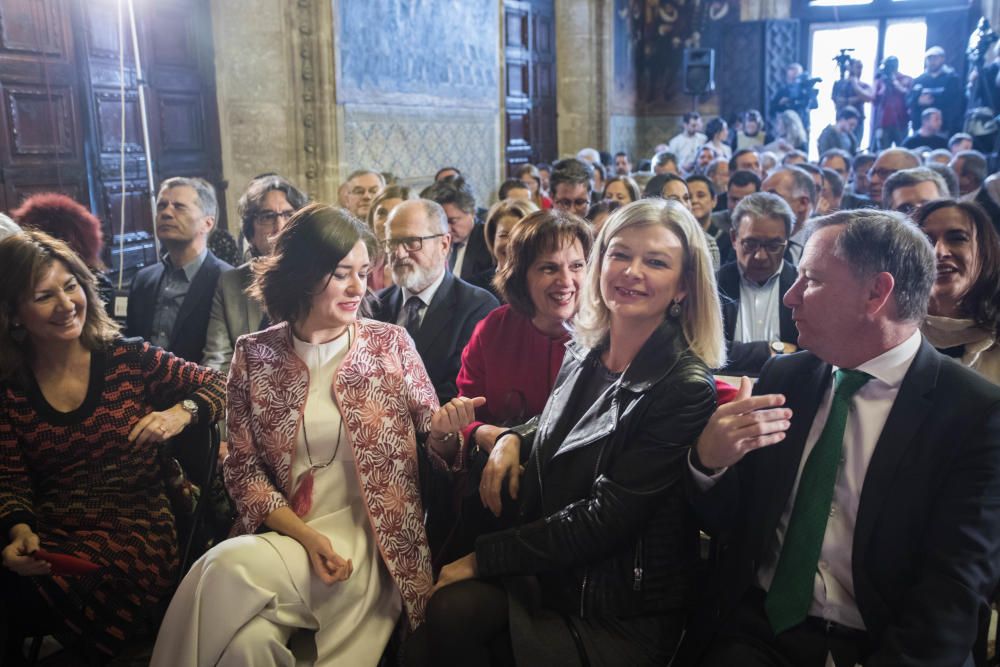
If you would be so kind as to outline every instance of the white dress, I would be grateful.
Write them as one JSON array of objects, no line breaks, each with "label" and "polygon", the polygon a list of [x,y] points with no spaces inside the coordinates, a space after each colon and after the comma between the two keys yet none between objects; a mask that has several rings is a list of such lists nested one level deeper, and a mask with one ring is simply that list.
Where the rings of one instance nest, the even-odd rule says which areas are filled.
[{"label": "white dress", "polygon": [[339,449],[337,444],[341,421],[332,390],[334,376],[348,348],[348,335],[327,343],[312,345],[293,338],[295,351],[309,369],[310,380],[304,413],[304,429],[300,426],[292,466],[292,480],[298,480],[310,467],[309,456],[315,465],[330,464],[315,471],[312,507],[302,520],[329,538],[338,555],[352,560],[353,572],[348,580],[327,587],[313,574],[305,549],[294,539],[271,532],[228,539],[215,547],[194,564],[175,594],[158,636],[151,667],[234,665],[245,667],[260,665],[376,665],[403,609],[400,593],[382,561],[361,492],[350,439],[346,430],[341,431]]}]

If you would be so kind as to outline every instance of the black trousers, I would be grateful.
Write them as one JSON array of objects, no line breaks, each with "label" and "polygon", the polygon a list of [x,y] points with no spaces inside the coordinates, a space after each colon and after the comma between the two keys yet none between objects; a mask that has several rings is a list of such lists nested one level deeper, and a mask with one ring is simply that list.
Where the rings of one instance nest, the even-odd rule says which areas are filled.
[{"label": "black trousers", "polygon": [[700,663],[701,667],[730,667],[737,664],[743,667],[825,667],[829,655],[838,667],[852,667],[863,662],[874,649],[866,632],[830,623],[811,616],[803,623],[775,636],[771,628],[764,609],[765,592],[755,588],[746,594],[729,618],[725,620]]}]

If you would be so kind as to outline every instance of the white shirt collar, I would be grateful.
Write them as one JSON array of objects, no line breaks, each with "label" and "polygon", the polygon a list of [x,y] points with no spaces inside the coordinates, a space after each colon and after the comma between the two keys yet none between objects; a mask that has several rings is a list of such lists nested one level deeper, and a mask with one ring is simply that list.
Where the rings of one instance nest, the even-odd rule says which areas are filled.
[{"label": "white shirt collar", "polygon": [[[921,342],[921,335],[919,329],[902,343],[867,361],[858,366],[856,370],[865,372],[890,387],[899,387],[911,365],[919,349]],[[834,370],[839,370],[835,365]]]},{"label": "white shirt collar", "polygon": [[416,296],[422,301],[425,307],[429,306],[444,279],[447,270],[446,266],[437,279],[429,286],[419,293],[413,293],[405,287],[401,287],[402,297],[402,304],[405,305],[411,296]]}]

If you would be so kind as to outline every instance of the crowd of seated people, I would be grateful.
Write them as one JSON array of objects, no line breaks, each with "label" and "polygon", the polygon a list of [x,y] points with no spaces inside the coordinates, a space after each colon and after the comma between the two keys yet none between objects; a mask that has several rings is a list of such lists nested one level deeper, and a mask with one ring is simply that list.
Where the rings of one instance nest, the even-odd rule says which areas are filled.
[{"label": "crowd of seated people", "polygon": [[[147,640],[153,665],[405,664],[410,665],[963,665],[973,655],[1000,578],[1000,181],[989,173],[987,158],[962,142],[856,153],[850,106],[817,161],[810,160],[798,114],[783,115],[774,135],[753,110],[733,124],[686,113],[681,132],[635,172],[629,154],[587,149],[551,164],[520,165],[497,188],[490,208],[457,166],[442,167],[422,191],[368,167],[347,175],[336,206],[312,201],[283,176],[269,172],[252,179],[239,198],[240,232],[248,250],[235,268],[210,249],[219,211],[214,188],[199,178],[168,177],[157,192],[155,231],[164,255],[132,278],[124,323],[113,320],[113,275],[103,266],[100,221],[64,195],[34,194],[0,222],[0,451],[1,594],[12,632],[38,618],[80,664],[100,664]],[[185,428],[226,418],[221,477],[235,508],[230,535],[179,573],[177,518],[161,452]],[[22,646],[7,646],[5,659],[19,665]],[[941,112],[924,110],[926,137]]]}]

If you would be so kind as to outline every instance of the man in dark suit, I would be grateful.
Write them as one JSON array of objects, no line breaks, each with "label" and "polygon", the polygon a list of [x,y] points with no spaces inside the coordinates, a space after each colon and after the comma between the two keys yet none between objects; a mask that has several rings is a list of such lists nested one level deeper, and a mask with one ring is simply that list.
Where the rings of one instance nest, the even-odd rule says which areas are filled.
[{"label": "man in dark suit", "polygon": [[768,193],[756,193],[743,198],[733,212],[730,237],[737,261],[726,264],[718,271],[717,280],[724,321],[724,331],[728,349],[726,373],[757,373],[771,356],[796,352],[798,336],[789,308],[780,301],[796,279],[797,272],[794,266],[782,259],[794,220],[794,215],[787,203],[779,196]]},{"label": "man in dark suit", "polygon": [[220,273],[233,267],[214,256],[207,246],[207,238],[216,223],[217,201],[213,186],[201,178],[174,177],[163,181],[157,199],[156,235],[166,252],[161,261],[138,272],[132,282],[128,300],[126,323],[126,335],[138,336],[187,360],[199,361],[202,357],[214,292]]},{"label": "man in dark suit", "polygon": [[489,292],[468,284],[446,269],[451,246],[448,220],[442,207],[433,201],[420,199],[404,202],[395,208],[386,223],[386,249],[396,285],[380,291],[376,319],[402,325],[409,331],[442,404],[457,395],[456,380],[461,364],[461,355],[477,323],[500,304]]},{"label": "man in dark suit", "polygon": [[716,411],[689,457],[693,500],[710,533],[721,542],[714,629],[702,666],[754,665],[809,666],[971,665],[970,653],[1000,575],[1000,388],[935,351],[918,333],[936,273],[934,253],[918,229],[900,213],[864,210],[838,213],[814,220],[799,268],[799,278],[785,296],[800,333],[800,344],[810,352],[778,357],[765,365],[753,397],[745,379],[736,400]]},{"label": "man in dark suit", "polygon": [[469,281],[494,266],[494,259],[485,242],[484,225],[476,220],[476,202],[470,186],[460,175],[436,182],[421,192],[421,197],[438,203],[444,209],[451,238],[451,248],[447,261],[447,266],[452,273],[465,281]]}]

